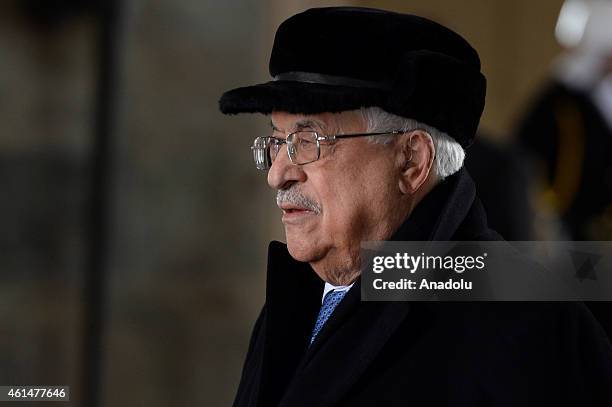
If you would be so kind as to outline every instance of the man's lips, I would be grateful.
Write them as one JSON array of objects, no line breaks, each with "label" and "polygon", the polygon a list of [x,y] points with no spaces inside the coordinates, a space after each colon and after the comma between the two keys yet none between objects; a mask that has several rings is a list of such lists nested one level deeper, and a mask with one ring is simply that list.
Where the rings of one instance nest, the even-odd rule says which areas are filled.
[{"label": "man's lips", "polygon": [[289,214],[302,213],[311,212],[312,214],[312,211],[304,209],[283,209],[283,213],[285,214]]},{"label": "man's lips", "polygon": [[306,211],[311,212],[313,212],[308,209],[297,205],[291,204],[282,204],[278,207],[283,210],[283,213],[302,212]]},{"label": "man's lips", "polygon": [[284,222],[291,221],[296,221],[306,216],[316,214],[312,210],[299,206],[291,204],[282,204],[278,207],[284,212],[282,218]]}]

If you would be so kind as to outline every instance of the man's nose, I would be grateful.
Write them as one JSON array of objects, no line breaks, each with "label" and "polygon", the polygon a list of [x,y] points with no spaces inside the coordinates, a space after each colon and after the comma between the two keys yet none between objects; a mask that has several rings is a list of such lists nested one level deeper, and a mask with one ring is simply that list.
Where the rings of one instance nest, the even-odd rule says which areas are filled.
[{"label": "man's nose", "polygon": [[267,179],[270,187],[278,190],[286,188],[293,183],[298,182],[304,182],[306,179],[306,175],[301,166],[292,164],[287,154],[286,145],[284,145],[278,152],[277,156],[269,170]]}]

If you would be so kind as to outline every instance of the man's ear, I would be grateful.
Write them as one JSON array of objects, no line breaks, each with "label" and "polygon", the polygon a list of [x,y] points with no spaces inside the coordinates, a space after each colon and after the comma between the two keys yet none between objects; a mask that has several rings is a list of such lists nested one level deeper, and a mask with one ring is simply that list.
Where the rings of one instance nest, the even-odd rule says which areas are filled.
[{"label": "man's ear", "polygon": [[399,188],[403,194],[414,194],[427,179],[431,170],[435,156],[435,149],[431,135],[427,132],[419,129],[407,133],[399,137],[398,142],[398,154],[400,175],[399,180]]}]

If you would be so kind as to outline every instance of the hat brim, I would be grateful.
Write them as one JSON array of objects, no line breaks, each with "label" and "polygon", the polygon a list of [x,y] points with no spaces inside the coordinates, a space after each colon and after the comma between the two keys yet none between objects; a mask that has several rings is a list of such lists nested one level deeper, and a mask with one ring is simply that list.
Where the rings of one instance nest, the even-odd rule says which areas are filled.
[{"label": "hat brim", "polygon": [[383,106],[388,97],[387,92],[376,88],[363,88],[291,81],[273,81],[265,83],[233,89],[224,93],[219,102],[219,108],[223,114],[254,113],[269,114],[274,111],[281,111],[296,114],[315,114],[327,112],[338,112],[358,109],[362,107]]}]

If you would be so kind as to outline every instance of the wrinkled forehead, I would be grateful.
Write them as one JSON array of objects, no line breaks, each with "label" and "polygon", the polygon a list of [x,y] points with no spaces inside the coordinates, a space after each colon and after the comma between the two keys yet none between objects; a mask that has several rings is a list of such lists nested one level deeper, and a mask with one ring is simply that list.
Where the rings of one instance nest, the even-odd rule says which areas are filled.
[{"label": "wrinkled forehead", "polygon": [[309,115],[301,114],[296,114],[279,111],[275,111],[270,114],[270,125],[275,130],[286,133],[306,129],[319,131],[325,134],[330,134],[345,133],[365,130],[365,120],[363,114],[358,110],[354,110],[335,113],[329,112]]}]

